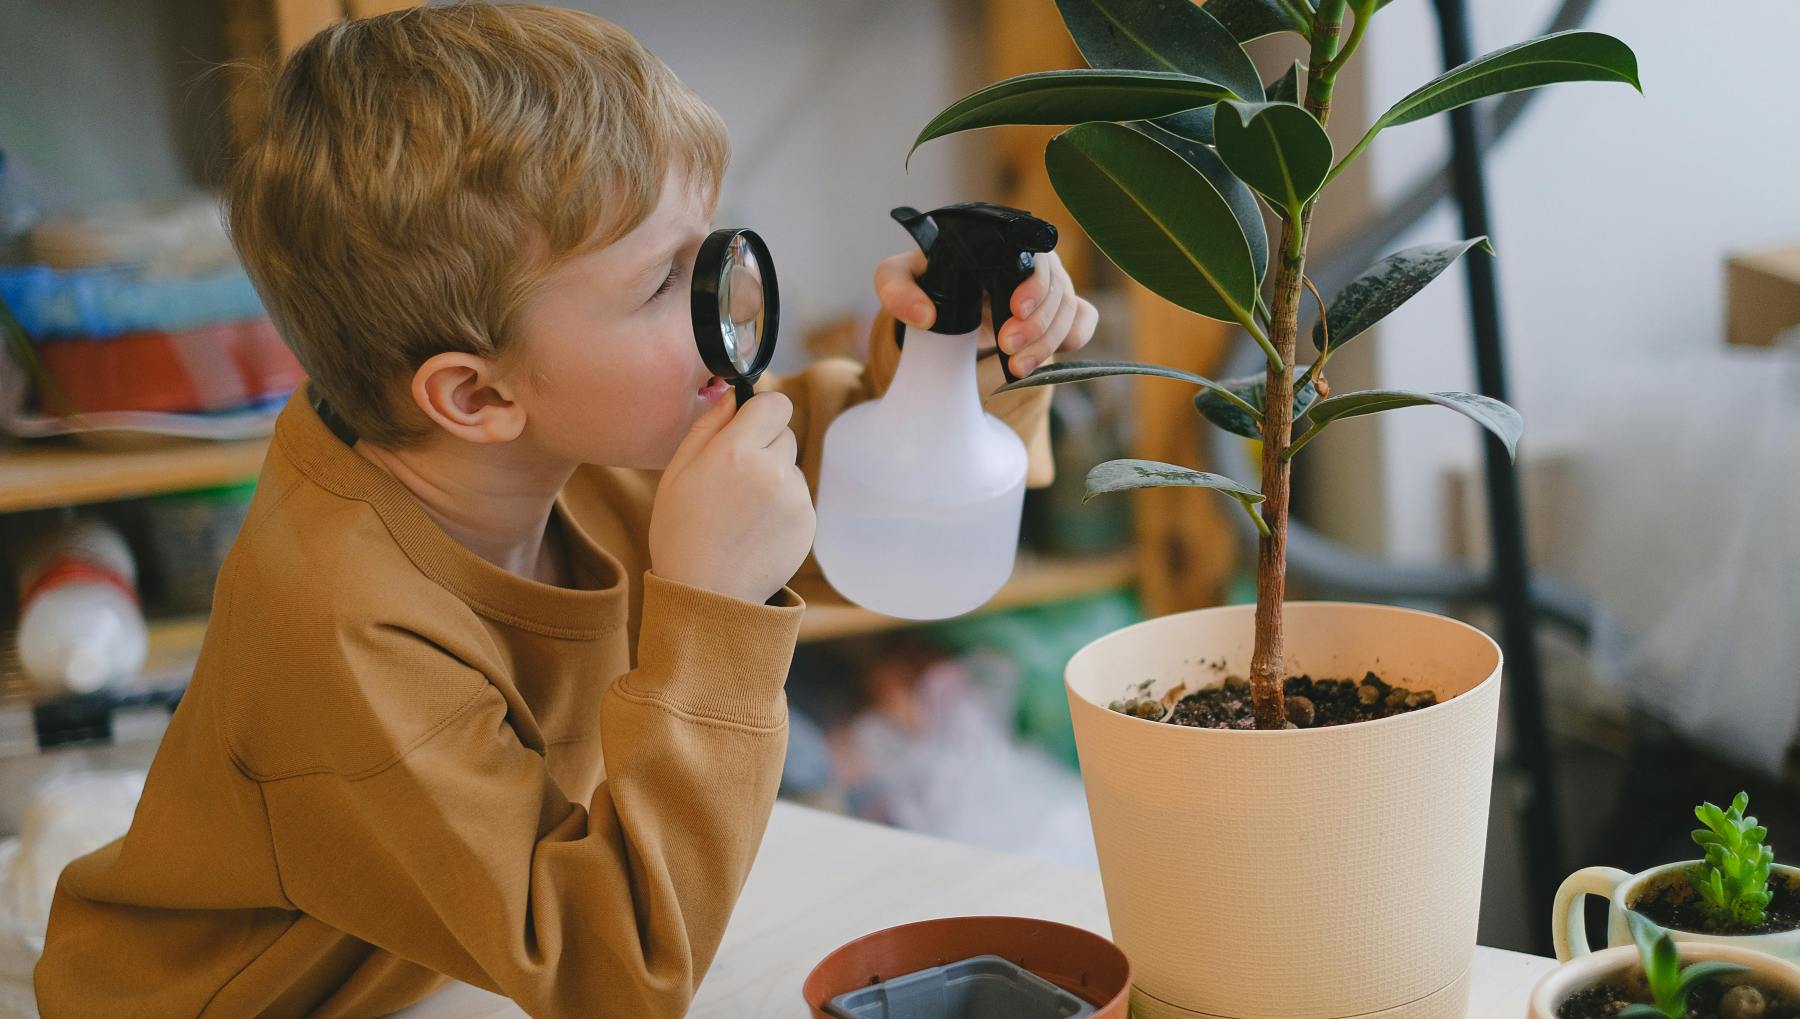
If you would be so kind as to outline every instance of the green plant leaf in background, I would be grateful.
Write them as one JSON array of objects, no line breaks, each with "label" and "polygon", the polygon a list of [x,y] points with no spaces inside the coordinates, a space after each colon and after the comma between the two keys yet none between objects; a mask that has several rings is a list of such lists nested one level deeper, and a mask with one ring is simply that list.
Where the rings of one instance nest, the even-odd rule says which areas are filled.
[{"label": "green plant leaf in background", "polygon": [[1237,394],[1223,384],[1200,375],[1159,365],[1125,361],[1070,361],[1046,365],[1012,383],[1003,386],[995,392],[1005,392],[1041,386],[1077,382],[1122,375],[1134,375],[1158,377],[1185,382],[1216,393],[1220,403],[1242,414],[1255,412],[1253,407],[1245,405],[1234,406],[1231,402]]},{"label": "green plant leaf in background", "polygon": [[1370,328],[1415,295],[1470,249],[1478,246],[1492,256],[1494,250],[1484,236],[1455,242],[1422,244],[1397,251],[1380,259],[1345,286],[1332,300],[1324,321],[1315,324],[1312,338],[1315,348],[1323,350],[1327,324],[1332,354],[1341,349],[1345,344]]},{"label": "green plant leaf in background", "polygon": [[[1213,424],[1231,433],[1254,439],[1262,438],[1261,422],[1266,405],[1266,372],[1225,380],[1197,394],[1194,399],[1195,408]],[[1315,381],[1309,377],[1294,392],[1293,420],[1297,420],[1319,399]],[[1240,403],[1220,394],[1221,389]],[[1247,404],[1251,410],[1247,411],[1242,404]]]},{"label": "green plant leaf in background", "polygon": [[1172,150],[1211,182],[1230,207],[1250,247],[1255,277],[1259,282],[1265,278],[1268,262],[1268,238],[1261,206],[1248,186],[1230,171],[1212,148],[1160,128],[1157,122],[1142,121],[1125,125],[1141,132]]},{"label": "green plant leaf in background", "polygon": [[1523,431],[1523,423],[1519,414],[1506,404],[1488,397],[1462,392],[1425,392],[1398,390],[1369,390],[1329,397],[1313,405],[1307,416],[1308,430],[1295,439],[1284,455],[1290,457],[1333,421],[1415,406],[1435,405],[1454,410],[1470,418],[1500,438],[1511,455],[1516,455],[1516,445]]},{"label": "green plant leaf in background", "polygon": [[1192,0],[1056,0],[1064,23],[1089,67],[1178,72],[1223,84],[1245,99],[1262,99],[1262,84],[1255,65],[1228,30]]},{"label": "green plant leaf in background", "polygon": [[1178,136],[1185,140],[1211,146],[1215,141],[1214,129],[1216,106],[1208,106],[1142,122],[1160,128],[1163,132]]},{"label": "green plant leaf in background", "polygon": [[1092,121],[1126,121],[1152,119],[1238,97],[1222,85],[1183,74],[1151,71],[1077,69],[1031,73],[1007,79],[963,97],[936,115],[917,136],[912,150],[932,139],[967,130],[1014,124],[1047,125],[1077,124]]},{"label": "green plant leaf in background", "polygon": [[1097,495],[1136,489],[1164,487],[1184,487],[1212,489],[1233,498],[1265,534],[1267,525],[1254,507],[1264,499],[1262,494],[1225,476],[1156,461],[1136,459],[1121,459],[1104,462],[1091,469],[1087,477],[1087,492],[1084,501]]},{"label": "green plant leaf in background", "polygon": [[1060,198],[1097,247],[1134,280],[1173,303],[1207,317],[1253,326],[1251,315],[1257,287],[1249,245],[1228,203],[1208,180],[1173,151],[1136,130],[1110,123],[1083,123],[1052,138],[1046,152],[1047,173]]},{"label": "green plant leaf in background", "polygon": [[1489,97],[1569,81],[1615,81],[1629,84],[1641,92],[1636,57],[1626,44],[1611,36],[1591,31],[1571,30],[1544,36],[1483,55],[1448,71],[1405,96],[1373,123],[1359,143],[1330,173],[1334,178],[1386,127],[1409,123]]},{"label": "green plant leaf in background", "polygon": [[1292,221],[1298,222],[1303,206],[1315,196],[1332,164],[1332,146],[1323,126],[1308,112],[1296,104],[1276,102],[1254,103],[1231,102],[1224,104],[1215,124],[1218,155],[1233,173],[1258,192]]},{"label": "green plant leaf in background", "polygon": [[1204,8],[1241,43],[1277,32],[1293,32],[1310,39],[1311,25],[1310,0],[1207,0]]},{"label": "green plant leaf in background", "polygon": [[1266,98],[1272,102],[1300,103],[1299,82],[1306,72],[1303,63],[1296,60],[1283,75],[1268,84],[1265,89]]}]

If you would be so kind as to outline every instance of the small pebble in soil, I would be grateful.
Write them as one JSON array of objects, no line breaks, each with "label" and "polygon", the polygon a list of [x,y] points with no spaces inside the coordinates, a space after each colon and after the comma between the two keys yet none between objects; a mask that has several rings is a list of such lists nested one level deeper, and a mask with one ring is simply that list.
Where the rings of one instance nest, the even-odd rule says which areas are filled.
[{"label": "small pebble in soil", "polygon": [[[1384,718],[1437,704],[1436,693],[1392,686],[1370,672],[1359,681],[1295,676],[1286,679],[1283,686],[1286,717],[1284,728],[1314,728]],[[1203,688],[1181,697],[1171,709],[1149,693],[1153,683],[1146,681],[1136,687],[1133,695],[1109,704],[1111,710],[1146,719],[1205,728],[1250,730],[1256,728],[1249,682],[1239,675],[1227,675],[1219,685]]]},{"label": "small pebble in soil", "polygon": [[1722,1019],[1762,1019],[1767,1010],[1767,1002],[1762,992],[1753,986],[1739,985],[1726,992],[1719,1002],[1719,1014]]},{"label": "small pebble in soil", "polygon": [[1294,727],[1301,728],[1311,727],[1315,719],[1316,711],[1313,702],[1305,696],[1297,695],[1285,698],[1285,706],[1287,719]]}]

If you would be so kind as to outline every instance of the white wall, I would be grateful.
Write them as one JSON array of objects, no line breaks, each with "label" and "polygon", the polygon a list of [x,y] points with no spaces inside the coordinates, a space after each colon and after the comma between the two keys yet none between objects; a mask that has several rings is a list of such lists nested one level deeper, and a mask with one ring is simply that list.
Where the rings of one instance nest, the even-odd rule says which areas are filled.
[{"label": "white wall", "polygon": [[[1693,398],[1692,382],[1758,377],[1758,357],[1722,348],[1722,262],[1727,251],[1800,238],[1800,199],[1795,192],[1800,126],[1790,108],[1792,62],[1785,43],[1800,33],[1800,7],[1784,0],[1749,0],[1702,6],[1668,0],[1603,0],[1588,27],[1617,35],[1638,53],[1644,97],[1621,84],[1581,83],[1552,87],[1490,159],[1490,193],[1513,397],[1527,422],[1525,451],[1572,447],[1589,470],[1589,508],[1603,514],[1652,512],[1662,500],[1691,498],[1651,463],[1606,466],[1635,445],[1618,434],[1626,422],[1673,440],[1686,417],[1727,412],[1729,401]],[[1387,535],[1394,555],[1410,558],[1436,558],[1444,547],[1438,475],[1444,465],[1480,455],[1475,428],[1432,409],[1382,416],[1391,516]],[[1383,384],[1437,389],[1474,387],[1464,287],[1456,270],[1389,319],[1379,340]],[[1440,70],[1433,8],[1422,0],[1405,0],[1382,11],[1366,49],[1372,108],[1378,112]],[[1446,121],[1442,118],[1385,131],[1372,149],[1377,192],[1390,193],[1445,150]],[[1475,50],[1483,52],[1532,36],[1556,5],[1551,0],[1476,1]],[[1458,236],[1455,218],[1443,210],[1395,246]],[[1639,413],[1659,404],[1667,413]]]},{"label": "white wall", "polygon": [[594,12],[627,28],[722,114],[731,131],[734,153],[716,224],[751,226],[769,242],[782,282],[783,324],[777,367],[796,363],[804,329],[843,314],[872,316],[876,307],[871,281],[876,262],[913,244],[887,213],[895,206],[929,207],[992,196],[978,191],[988,165],[982,138],[959,136],[926,144],[905,168],[906,153],[918,131],[940,108],[988,80],[980,63],[979,4],[851,0],[576,0],[563,4]]}]

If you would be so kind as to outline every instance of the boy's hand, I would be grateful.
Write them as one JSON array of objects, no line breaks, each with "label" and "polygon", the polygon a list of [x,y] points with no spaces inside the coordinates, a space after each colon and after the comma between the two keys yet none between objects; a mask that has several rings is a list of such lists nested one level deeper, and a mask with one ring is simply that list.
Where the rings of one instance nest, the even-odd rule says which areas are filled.
[{"label": "boy's hand", "polygon": [[766,602],[790,580],[805,560],[814,537],[814,511],[805,477],[796,465],[797,439],[788,426],[794,406],[783,393],[759,393],[738,409],[729,391],[691,429],[672,457],[657,488],[649,531],[651,570],[662,578],[752,602]]},{"label": "boy's hand", "polygon": [[[1098,317],[1094,305],[1076,295],[1068,274],[1055,252],[1036,254],[1034,274],[1016,288],[1009,303],[1012,317],[1000,326],[998,344],[1010,356],[1013,374],[1024,377],[1052,354],[1076,351],[1091,341]],[[875,270],[875,287],[884,309],[906,324],[927,329],[936,315],[932,303],[915,281],[926,269],[925,253],[916,249],[883,260]]]}]

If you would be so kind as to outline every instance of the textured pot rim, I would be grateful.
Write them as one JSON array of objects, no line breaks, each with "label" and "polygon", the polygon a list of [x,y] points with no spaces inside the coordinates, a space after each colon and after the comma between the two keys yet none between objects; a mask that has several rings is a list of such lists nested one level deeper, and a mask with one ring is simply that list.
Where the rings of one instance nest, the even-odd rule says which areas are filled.
[{"label": "textured pot rim", "polygon": [[[1528,1019],[1554,1019],[1556,1012],[1571,994],[1638,964],[1639,954],[1636,946],[1617,946],[1592,953],[1561,964],[1542,977],[1532,989],[1529,1000]],[[1736,963],[1750,968],[1752,975],[1773,981],[1775,990],[1800,996],[1800,967],[1755,949],[1719,943],[1676,941],[1682,963],[1712,960]]]},{"label": "textured pot rim", "polygon": [[1493,665],[1487,676],[1459,694],[1428,707],[1385,718],[1342,725],[1306,729],[1258,730],[1217,729],[1169,724],[1115,712],[1077,689],[1069,677],[1086,656],[1100,654],[1101,645],[1117,640],[1124,641],[1143,629],[1169,624],[1173,620],[1208,614],[1248,614],[1254,623],[1255,604],[1215,606],[1148,619],[1121,628],[1093,640],[1073,655],[1063,670],[1066,696],[1112,716],[1118,723],[1146,726],[1146,732],[1175,730],[1192,735],[1178,738],[1243,738],[1273,740],[1314,740],[1344,737],[1344,733],[1368,733],[1379,727],[1390,728],[1428,723],[1434,714],[1458,704],[1500,680],[1505,658],[1495,639],[1473,625],[1438,613],[1373,602],[1332,601],[1290,601],[1285,606],[1379,612],[1421,617],[1479,638],[1493,657]]}]

